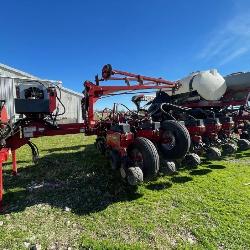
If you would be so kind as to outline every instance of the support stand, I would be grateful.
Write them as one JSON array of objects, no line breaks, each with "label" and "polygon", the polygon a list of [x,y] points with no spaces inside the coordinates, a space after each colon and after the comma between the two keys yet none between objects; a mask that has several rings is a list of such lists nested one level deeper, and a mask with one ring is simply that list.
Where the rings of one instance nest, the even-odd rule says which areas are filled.
[{"label": "support stand", "polygon": [[16,150],[13,150],[11,151],[12,155],[12,175],[15,176],[17,175],[17,170],[16,155]]}]

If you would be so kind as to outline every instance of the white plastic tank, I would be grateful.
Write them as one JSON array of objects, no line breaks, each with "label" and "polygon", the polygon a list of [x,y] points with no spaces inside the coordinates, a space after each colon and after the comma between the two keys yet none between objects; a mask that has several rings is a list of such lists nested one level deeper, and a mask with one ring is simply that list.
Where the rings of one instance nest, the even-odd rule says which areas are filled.
[{"label": "white plastic tank", "polygon": [[184,78],[177,81],[181,84],[179,89],[175,92],[175,94],[179,94],[186,93],[193,91],[197,91],[197,92],[200,96],[206,100],[211,101],[218,100],[225,94],[227,87],[225,81],[225,79],[218,73],[216,69],[211,69],[213,70],[201,71],[195,72]]}]

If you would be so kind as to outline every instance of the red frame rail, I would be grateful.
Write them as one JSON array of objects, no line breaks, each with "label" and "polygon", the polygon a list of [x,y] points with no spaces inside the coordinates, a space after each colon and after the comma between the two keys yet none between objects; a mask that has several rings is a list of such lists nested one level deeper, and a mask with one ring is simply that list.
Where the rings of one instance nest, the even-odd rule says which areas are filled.
[{"label": "red frame rail", "polygon": [[[89,80],[84,82],[85,91],[83,93],[84,95],[85,105],[89,107],[87,111],[88,115],[86,121],[86,127],[90,129],[90,130],[95,127],[97,121],[94,118],[94,106],[95,102],[103,96],[111,94],[116,92],[125,91],[147,90],[152,89],[170,89],[173,91],[179,88],[179,82],[170,81],[160,78],[155,78],[136,74],[118,70],[112,69],[111,65],[108,64],[103,67],[102,72],[102,78],[98,79],[98,74],[95,79],[95,84]],[[101,86],[98,84],[102,81],[107,81],[109,80],[119,80],[125,82],[126,86]],[[120,75],[117,77],[113,77],[113,75]],[[124,75],[126,77],[120,77]],[[86,105],[86,101],[88,102]]]}]

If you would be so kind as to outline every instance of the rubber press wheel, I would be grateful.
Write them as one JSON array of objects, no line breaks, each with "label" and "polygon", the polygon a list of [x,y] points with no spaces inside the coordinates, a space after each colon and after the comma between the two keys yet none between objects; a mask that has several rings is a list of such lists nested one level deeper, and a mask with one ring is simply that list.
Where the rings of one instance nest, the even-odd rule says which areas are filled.
[{"label": "rubber press wheel", "polygon": [[189,150],[191,142],[190,136],[188,130],[182,125],[178,122],[173,120],[165,121],[161,124],[161,135],[160,139],[159,148],[161,150],[162,154],[165,159],[170,159],[174,160],[177,159],[181,159],[185,157]]},{"label": "rubber press wheel", "polygon": [[147,139],[142,137],[139,137],[134,140],[134,142],[129,146],[128,151],[128,155],[129,159],[131,162],[131,167],[138,167],[142,170],[144,179],[147,180],[153,179],[158,173],[159,171],[159,156],[157,150],[155,146],[151,141]]},{"label": "rubber press wheel", "polygon": [[176,162],[166,160],[162,160],[161,166],[160,168],[160,172],[164,175],[172,175],[177,173],[177,169],[175,163]]},{"label": "rubber press wheel", "polygon": [[130,167],[129,169],[128,167],[127,174],[127,179],[128,183],[132,186],[134,186],[138,185],[143,182],[143,174],[142,170],[138,167]]},{"label": "rubber press wheel", "polygon": [[248,122],[245,126],[248,136],[248,138],[246,139],[250,140],[250,122]]},{"label": "rubber press wheel", "polygon": [[194,153],[190,153],[186,155],[183,161],[183,164],[187,166],[189,168],[194,168],[201,164],[201,160],[199,156],[200,155],[198,155]]},{"label": "rubber press wheel", "polygon": [[239,150],[244,151],[250,149],[250,142],[246,139],[239,139],[237,143],[238,145]]},{"label": "rubber press wheel", "polygon": [[208,160],[219,160],[221,157],[221,152],[218,148],[214,147],[210,147],[207,149],[206,156]]},{"label": "rubber press wheel", "polygon": [[235,144],[231,143],[227,143],[223,145],[222,146],[223,152],[225,155],[229,155],[234,154],[237,150],[237,146]]}]

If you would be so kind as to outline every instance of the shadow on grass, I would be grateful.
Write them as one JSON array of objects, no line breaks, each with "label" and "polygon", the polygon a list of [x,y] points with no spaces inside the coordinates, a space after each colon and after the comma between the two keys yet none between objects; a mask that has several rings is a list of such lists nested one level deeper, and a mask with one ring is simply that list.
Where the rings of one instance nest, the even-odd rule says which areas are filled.
[{"label": "shadow on grass", "polygon": [[18,177],[11,177],[11,171],[4,171],[4,181],[5,185],[4,204],[7,207],[4,212],[7,213],[21,211],[30,206],[42,203],[46,203],[54,207],[58,207],[62,209],[69,207],[73,213],[82,215],[103,210],[108,206],[113,203],[121,201],[128,201],[135,200],[143,195],[137,193],[135,188],[127,186],[120,178],[118,173],[116,174],[111,169],[107,160],[99,154],[93,145],[87,145],[84,151],[65,153],[53,153],[41,158],[36,166],[32,165],[19,169]]},{"label": "shadow on grass", "polygon": [[196,169],[198,170],[194,170],[190,172],[190,175],[205,175],[213,171],[210,169]]},{"label": "shadow on grass", "polygon": [[202,162],[202,164],[208,165],[206,164],[212,164],[212,161],[206,160],[208,159],[203,159]]},{"label": "shadow on grass", "polygon": [[242,153],[236,153],[235,156],[236,159],[240,159],[240,158],[244,157]]},{"label": "shadow on grass", "polygon": [[171,187],[172,185],[172,183],[167,181],[167,182],[152,183],[147,185],[146,188],[153,191],[158,191],[166,189]]},{"label": "shadow on grass", "polygon": [[52,153],[55,152],[65,151],[72,150],[78,150],[82,148],[86,147],[86,145],[75,145],[77,146],[63,147],[57,148],[45,149],[41,151]]},{"label": "shadow on grass", "polygon": [[219,165],[214,164],[206,166],[207,168],[212,169],[223,169],[227,168],[223,165]]},{"label": "shadow on grass", "polygon": [[[12,165],[12,162],[4,162],[3,165],[3,167],[6,166]],[[30,161],[26,161],[20,160],[18,162],[17,160],[17,165],[21,163],[27,163]]]},{"label": "shadow on grass", "polygon": [[191,181],[192,181],[192,177],[186,176],[175,176],[171,178],[171,181],[174,183],[185,183]]}]

